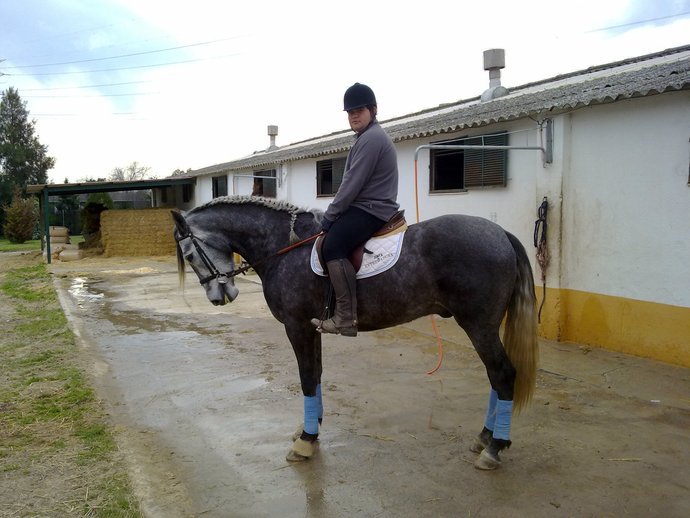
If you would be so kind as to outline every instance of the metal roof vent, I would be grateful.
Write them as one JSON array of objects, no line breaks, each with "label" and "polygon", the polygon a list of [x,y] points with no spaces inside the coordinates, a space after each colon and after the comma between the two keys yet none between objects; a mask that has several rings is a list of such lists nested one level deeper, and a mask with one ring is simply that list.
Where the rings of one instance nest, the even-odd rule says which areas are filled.
[{"label": "metal roof vent", "polygon": [[490,49],[483,52],[484,65],[484,69],[489,71],[489,77],[490,81],[489,88],[482,93],[480,101],[484,102],[507,95],[510,92],[500,84],[500,70],[505,67],[505,53],[504,49]]},{"label": "metal roof vent", "polygon": [[278,147],[275,142],[276,142],[276,137],[278,134],[278,126],[276,125],[270,125],[268,126],[267,127],[267,134],[269,135],[270,139],[270,143],[268,149],[267,147],[267,151],[271,151],[277,149],[278,149]]}]

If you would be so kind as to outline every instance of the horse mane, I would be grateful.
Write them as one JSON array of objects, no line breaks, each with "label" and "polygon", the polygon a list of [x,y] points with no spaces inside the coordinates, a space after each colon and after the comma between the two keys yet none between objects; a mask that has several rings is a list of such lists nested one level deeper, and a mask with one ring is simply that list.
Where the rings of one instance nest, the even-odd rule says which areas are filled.
[{"label": "horse mane", "polygon": [[215,198],[205,204],[191,210],[190,214],[215,205],[241,205],[246,204],[264,207],[281,212],[284,212],[290,215],[290,242],[295,243],[300,239],[294,231],[294,226],[298,215],[305,213],[312,214],[315,222],[320,223],[323,216],[323,211],[317,209],[309,210],[298,207],[288,201],[254,196],[239,195],[223,196]]}]

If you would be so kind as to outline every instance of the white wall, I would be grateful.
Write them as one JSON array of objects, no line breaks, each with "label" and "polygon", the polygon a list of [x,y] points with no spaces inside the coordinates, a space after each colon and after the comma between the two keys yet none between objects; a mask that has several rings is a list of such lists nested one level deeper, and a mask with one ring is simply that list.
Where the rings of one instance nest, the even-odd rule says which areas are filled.
[{"label": "white wall", "polygon": [[[541,152],[532,150],[510,150],[508,158],[508,187],[492,187],[459,193],[429,194],[429,149],[421,149],[418,154],[418,175],[419,217],[421,221],[449,213],[459,213],[480,216],[496,222],[518,237],[532,258],[534,248],[532,242],[537,208],[544,196],[553,197],[555,204],[560,194],[560,173],[554,189],[547,180],[542,180],[543,188],[536,188],[537,178],[552,176],[553,166],[544,165]],[[405,211],[408,223],[416,223],[416,214],[414,168],[415,152],[419,146],[439,141],[500,131],[516,132],[510,136],[509,144],[523,146],[541,146],[540,137],[536,123],[529,120],[454,134],[448,134],[432,139],[406,141],[396,144],[399,168],[399,189],[398,202]],[[326,209],[333,197],[316,197],[316,159],[292,162],[287,177],[289,200],[299,207]]]},{"label": "white wall", "polygon": [[[471,189],[462,193],[429,194],[429,149],[421,149],[418,154],[418,184],[420,221],[444,214],[456,213],[480,216],[495,222],[518,237],[531,257],[534,225],[537,208],[544,196],[551,196],[549,189],[540,190],[535,187],[537,177],[550,174],[552,166],[543,163],[542,152],[533,150],[509,150],[508,155],[508,179],[506,187],[491,187],[480,189]],[[406,210],[408,221],[414,222],[416,218],[414,187],[414,155],[418,146],[448,139],[506,131],[510,133],[509,146],[541,146],[540,135],[537,124],[530,120],[509,123],[453,134],[447,134],[437,138],[406,142],[397,147],[400,166],[400,203]]]},{"label": "white wall", "polygon": [[576,110],[570,117],[570,146],[572,150],[568,173],[563,178],[563,287],[596,293],[681,306],[690,306],[690,188],[688,184],[690,157],[690,92],[684,91]]},{"label": "white wall", "polygon": [[[448,213],[472,214],[493,220],[517,236],[528,251],[538,284],[540,273],[534,254],[533,233],[538,207],[546,195],[549,202],[549,251],[551,256],[547,280],[548,287],[570,289],[682,306],[690,306],[690,192],[688,172],[690,160],[690,92],[684,91],[589,107],[553,117],[554,150],[552,164],[544,164],[540,151],[510,150],[508,160],[508,185],[451,194],[429,194],[429,149],[418,153],[418,180],[420,220]],[[316,158],[284,164],[278,173],[282,177],[277,196],[300,207],[325,209],[333,198],[316,196]],[[417,146],[437,142],[439,138],[408,141],[397,144],[400,178],[398,199],[410,223],[416,222],[414,183],[414,157]],[[542,136],[536,123],[529,118],[442,136],[443,140],[506,130],[511,133],[509,145],[542,146]],[[212,199],[211,176],[198,177],[195,196],[197,206]],[[250,194],[251,181],[248,177],[235,181],[235,194]],[[229,193],[233,195],[233,176],[228,176]]]}]

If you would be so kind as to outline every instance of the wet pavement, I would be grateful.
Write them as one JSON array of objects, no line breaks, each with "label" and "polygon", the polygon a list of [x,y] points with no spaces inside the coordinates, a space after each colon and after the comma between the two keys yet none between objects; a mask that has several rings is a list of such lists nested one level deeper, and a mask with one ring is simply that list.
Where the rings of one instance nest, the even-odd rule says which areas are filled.
[{"label": "wet pavement", "polygon": [[438,320],[446,354],[439,372],[428,375],[439,359],[429,319],[351,339],[331,336],[324,338],[324,419],[316,458],[295,465],[285,461],[292,434],[301,422],[302,404],[296,361],[281,325],[270,316],[256,276],[239,277],[239,299],[223,308],[210,305],[192,273],[185,291],[179,291],[173,259],[92,258],[51,265],[62,304],[79,339],[99,395],[103,398],[115,424],[119,446],[126,456],[146,516],[253,517],[593,516],[690,516],[690,370],[573,344],[542,342],[538,386],[532,406],[513,421],[513,447],[504,452],[500,470],[487,473],[474,469],[469,446],[482,425],[489,386],[484,369],[463,332],[450,322]]}]

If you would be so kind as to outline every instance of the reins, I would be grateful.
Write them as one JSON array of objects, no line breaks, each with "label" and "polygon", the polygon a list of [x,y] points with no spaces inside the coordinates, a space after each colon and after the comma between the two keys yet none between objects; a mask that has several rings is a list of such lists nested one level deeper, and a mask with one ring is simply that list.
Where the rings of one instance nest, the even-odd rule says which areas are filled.
[{"label": "reins", "polygon": [[273,258],[277,257],[316,239],[326,232],[322,231],[317,234],[310,236],[295,243],[279,250],[273,254],[253,263],[240,268],[229,273],[227,277],[234,277],[240,274],[244,274],[251,269],[253,269],[257,266]]},{"label": "reins", "polygon": [[232,278],[240,274],[244,274],[249,270],[273,258],[277,257],[316,239],[325,233],[322,231],[281,249],[271,255],[264,258],[254,263],[229,272],[223,273],[218,270],[211,259],[204,250],[198,243],[198,238],[190,231],[178,241],[189,238],[202,261],[210,274],[200,279],[200,284],[204,284],[216,278],[222,284],[227,283],[227,279]]}]

